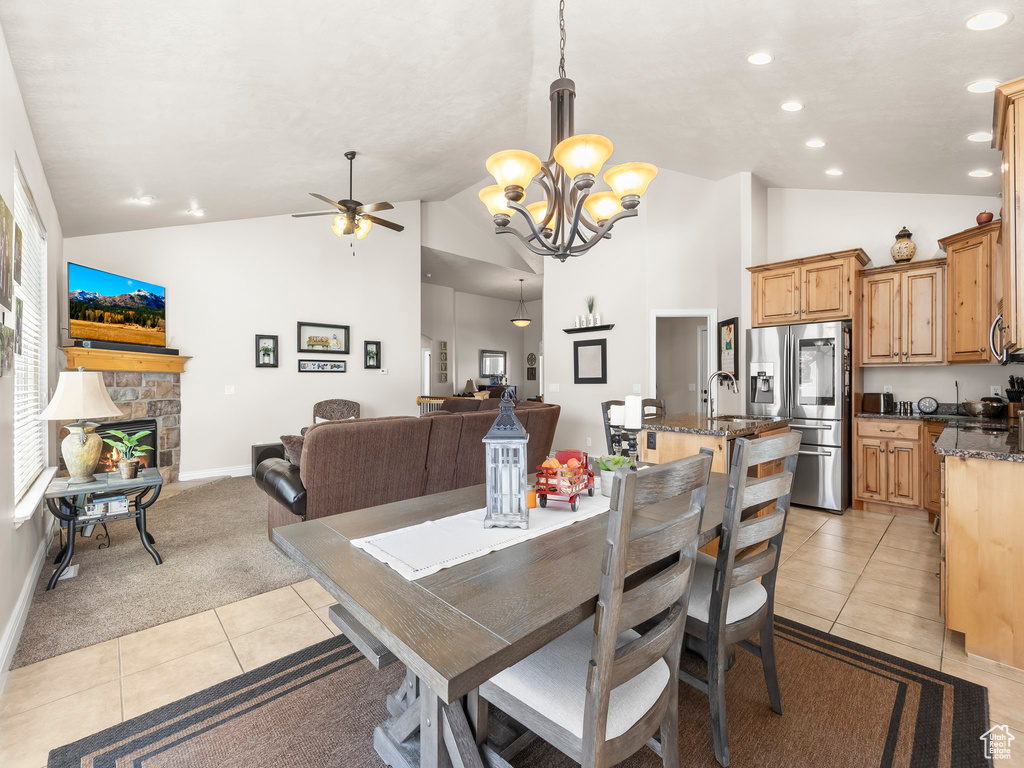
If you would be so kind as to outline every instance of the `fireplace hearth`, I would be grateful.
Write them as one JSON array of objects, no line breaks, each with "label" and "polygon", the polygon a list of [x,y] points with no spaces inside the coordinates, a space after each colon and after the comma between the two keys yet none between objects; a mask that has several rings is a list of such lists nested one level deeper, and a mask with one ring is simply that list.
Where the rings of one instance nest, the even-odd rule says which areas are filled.
[{"label": "fireplace hearth", "polygon": [[[140,440],[140,445],[148,445],[152,450],[144,451],[139,454],[140,468],[158,467],[158,455],[157,422],[153,419],[139,419],[116,422],[106,422],[97,427],[95,431],[102,439],[110,436],[110,430],[118,430],[130,435],[147,430],[151,433]],[[104,442],[99,462],[96,468],[96,473],[105,473],[118,471],[118,462],[120,457],[116,449]]]}]

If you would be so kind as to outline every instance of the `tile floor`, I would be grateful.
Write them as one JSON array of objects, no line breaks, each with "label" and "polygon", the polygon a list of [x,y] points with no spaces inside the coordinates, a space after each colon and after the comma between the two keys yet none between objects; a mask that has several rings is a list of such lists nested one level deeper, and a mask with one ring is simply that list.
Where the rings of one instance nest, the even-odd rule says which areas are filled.
[{"label": "tile floor", "polygon": [[[11,671],[0,701],[0,766],[7,768],[43,768],[50,749],[149,711],[338,633],[326,612],[333,599],[315,582],[310,580]],[[938,613],[938,540],[924,520],[850,510],[841,517],[794,506],[789,517],[776,593],[777,613],[833,634],[989,687],[992,724],[1007,724],[1024,745],[1024,672],[965,655],[962,635],[946,631]],[[1024,765],[1024,747],[1000,766]],[[58,716],[69,708],[77,713],[74,720]]]}]

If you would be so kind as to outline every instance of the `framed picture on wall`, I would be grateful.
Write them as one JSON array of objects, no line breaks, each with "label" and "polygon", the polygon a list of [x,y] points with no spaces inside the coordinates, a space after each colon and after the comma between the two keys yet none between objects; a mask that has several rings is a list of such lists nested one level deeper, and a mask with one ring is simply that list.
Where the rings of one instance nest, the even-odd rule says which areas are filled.
[{"label": "framed picture on wall", "polygon": [[307,322],[299,321],[297,325],[297,352],[318,352],[338,354],[349,354],[349,326]]},{"label": "framed picture on wall", "polygon": [[0,198],[0,305],[8,309],[13,309],[13,254],[14,226],[13,213],[1,196]]},{"label": "framed picture on wall", "polygon": [[738,367],[738,316],[718,323],[718,369],[729,373],[738,379],[739,374]]},{"label": "framed picture on wall", "polygon": [[536,367],[528,366],[526,373],[526,379],[529,381],[535,381],[537,378],[537,371]]},{"label": "framed picture on wall", "polygon": [[255,367],[277,368],[279,363],[278,346],[278,335],[260,334],[255,335]]},{"label": "framed picture on wall", "polygon": [[381,341],[364,341],[364,369],[381,369]]},{"label": "framed picture on wall", "polygon": [[298,372],[318,372],[341,373],[346,372],[347,368],[347,361],[332,361],[305,359],[298,359]]},{"label": "framed picture on wall", "polygon": [[607,350],[606,339],[574,341],[574,384],[607,384]]}]

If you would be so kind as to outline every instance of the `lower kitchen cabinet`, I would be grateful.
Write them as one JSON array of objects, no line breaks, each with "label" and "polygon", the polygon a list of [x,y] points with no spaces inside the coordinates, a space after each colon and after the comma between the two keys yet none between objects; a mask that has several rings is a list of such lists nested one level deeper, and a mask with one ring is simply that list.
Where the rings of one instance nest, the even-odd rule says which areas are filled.
[{"label": "lower kitchen cabinet", "polygon": [[942,457],[934,452],[933,443],[945,428],[945,424],[941,422],[926,422],[924,426],[925,432],[925,439],[922,447],[924,476],[923,481],[924,490],[923,507],[933,514],[939,514],[941,509],[942,487]]},{"label": "lower kitchen cabinet", "polygon": [[854,454],[855,500],[862,502],[911,508],[922,508],[922,476],[923,472],[922,421],[890,420],[859,418],[855,420]]}]

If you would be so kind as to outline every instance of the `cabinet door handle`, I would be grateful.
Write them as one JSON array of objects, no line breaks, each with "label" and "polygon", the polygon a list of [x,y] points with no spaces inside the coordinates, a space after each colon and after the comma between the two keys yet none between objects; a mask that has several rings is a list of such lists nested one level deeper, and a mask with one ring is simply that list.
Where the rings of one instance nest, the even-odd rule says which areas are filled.
[{"label": "cabinet door handle", "polygon": [[879,430],[880,432],[891,433],[896,433],[898,429],[888,429],[880,428]]},{"label": "cabinet door handle", "polygon": [[894,450],[890,448],[889,451],[890,454],[893,454],[894,452]]},{"label": "cabinet door handle", "polygon": [[894,358],[898,358],[899,354],[898,350],[897,352],[894,352],[893,355]]}]

